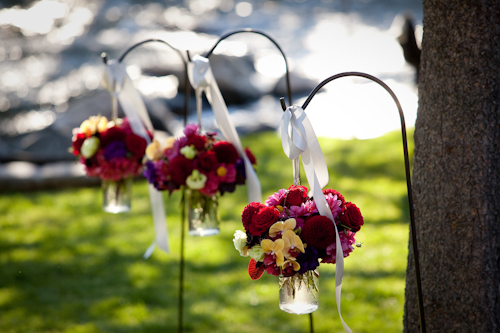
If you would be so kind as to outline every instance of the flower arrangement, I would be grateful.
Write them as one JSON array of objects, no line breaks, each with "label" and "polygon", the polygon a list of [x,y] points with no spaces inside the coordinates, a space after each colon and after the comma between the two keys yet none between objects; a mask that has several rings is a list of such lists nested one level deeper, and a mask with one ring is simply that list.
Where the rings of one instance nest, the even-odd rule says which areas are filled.
[{"label": "flower arrangement", "polygon": [[[234,145],[225,141],[219,141],[215,139],[215,133],[200,134],[198,125],[187,125],[184,130],[184,136],[176,139],[168,138],[163,149],[159,142],[155,140],[146,148],[146,155],[148,159],[145,164],[144,177],[159,190],[166,190],[172,192],[184,186],[188,189],[200,192],[203,196],[211,197],[218,193],[222,195],[226,192],[234,192],[236,186],[244,184],[246,179],[244,162]],[[256,159],[249,149],[245,147],[245,152],[252,164],[256,166]]]},{"label": "flower arrangement", "polygon": [[[85,165],[85,169],[88,176],[93,177],[99,177],[104,180],[118,181],[122,179],[137,176],[142,170],[142,160],[144,156],[147,145],[147,141],[142,137],[135,134],[132,130],[127,118],[119,118],[109,122],[105,116],[93,116],[83,122],[80,127],[73,130],[72,146],[70,149],[74,155],[79,157],[79,162]],[[153,137],[149,132],[150,138]]]},{"label": "flower arrangement", "polygon": [[[299,276],[315,270],[322,263],[336,263],[336,238],[335,227],[330,219],[319,214],[314,200],[307,195],[307,187],[294,185],[286,189],[282,189],[270,196],[264,204],[253,202],[246,206],[242,213],[242,221],[245,231],[239,230],[235,232],[233,241],[236,248],[242,256],[251,258],[248,270],[251,278],[255,280],[260,278],[264,272],[280,277],[288,277]],[[348,256],[353,251],[355,242],[355,235],[364,223],[361,213],[356,205],[348,201],[338,192],[331,189],[326,189],[322,192],[331,211],[338,230],[344,257]]]},{"label": "flower arrangement", "polygon": [[[176,139],[172,138],[167,139],[164,149],[156,139],[146,148],[146,155],[148,159],[145,164],[144,177],[159,190],[167,190],[171,193],[176,190],[183,188],[186,194],[185,198],[188,209],[189,234],[193,236],[207,236],[219,234],[218,194],[222,195],[227,192],[234,192],[237,185],[245,184],[246,177],[245,162],[232,143],[224,141],[217,141],[213,132],[201,135],[198,125],[187,125],[184,130],[184,136]],[[249,149],[245,147],[245,153],[252,165],[256,166],[256,159]]]}]

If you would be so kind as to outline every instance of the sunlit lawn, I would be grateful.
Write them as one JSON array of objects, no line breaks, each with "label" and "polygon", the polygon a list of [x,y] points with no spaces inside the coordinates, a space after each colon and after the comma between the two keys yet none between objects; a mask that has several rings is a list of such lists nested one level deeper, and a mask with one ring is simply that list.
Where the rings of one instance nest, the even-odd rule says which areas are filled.
[{"label": "sunlit lawn", "polygon": [[[180,237],[179,195],[163,195],[167,206],[171,253],[167,254],[157,249],[148,261],[141,258],[154,236],[154,231],[145,181],[135,181],[132,213],[113,215],[101,212],[100,188],[73,189],[30,193],[4,193],[0,195],[0,332],[175,332],[177,328]],[[356,237],[364,246],[355,249],[345,262],[345,275],[342,293],[342,315],[354,332],[401,332],[403,311],[409,218],[400,133],[392,133],[381,138],[363,141],[320,140],[330,169],[330,188],[335,188],[360,207],[366,224]],[[220,236],[201,238],[186,237],[186,252],[184,332],[309,332],[309,317],[286,314],[278,309],[278,279],[267,274],[257,281],[252,281],[247,274],[248,258],[240,257],[232,242],[233,230],[242,228],[239,216],[246,203],[246,187],[220,198],[220,212],[223,220]],[[258,170],[265,198],[281,188],[291,186],[292,176],[291,164],[282,151],[279,137],[269,132],[245,137],[242,141],[253,150],[258,159]],[[343,332],[336,308],[334,286],[334,265],[322,265],[320,269],[320,309],[314,313],[315,332]]]}]

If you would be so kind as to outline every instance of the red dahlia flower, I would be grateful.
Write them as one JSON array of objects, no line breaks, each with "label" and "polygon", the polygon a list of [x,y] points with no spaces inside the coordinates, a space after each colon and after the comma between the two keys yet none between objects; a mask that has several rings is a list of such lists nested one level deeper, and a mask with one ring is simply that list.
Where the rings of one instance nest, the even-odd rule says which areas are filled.
[{"label": "red dahlia flower", "polygon": [[126,137],[125,142],[127,148],[137,159],[141,159],[145,152],[145,150],[147,146],[147,141],[142,137],[132,133]]},{"label": "red dahlia flower", "polygon": [[214,151],[205,151],[207,152],[202,152],[198,154],[198,167],[206,171],[213,171],[217,169],[218,165],[217,157]]},{"label": "red dahlia flower", "polygon": [[198,135],[199,134],[192,134],[188,139],[186,145],[192,145],[199,151],[203,150],[207,141],[206,137]]},{"label": "red dahlia flower", "polygon": [[100,138],[101,146],[106,146],[110,143],[114,141],[124,141],[126,137],[126,133],[118,127],[114,126],[109,128],[105,131],[101,133],[100,134]]},{"label": "red dahlia flower", "polygon": [[193,166],[193,162],[185,157],[180,155],[173,159],[170,164],[171,170],[170,174],[172,181],[178,185],[186,185],[186,179],[192,172],[194,168]]},{"label": "red dahlia flower", "polygon": [[304,226],[300,235],[300,236],[305,244],[306,242],[308,246],[312,246],[318,249],[326,249],[330,244],[335,243],[336,240],[335,227],[332,221],[328,218],[324,216],[319,215],[315,215],[305,220]]},{"label": "red dahlia flower", "polygon": [[230,143],[225,141],[220,141],[216,143],[215,142],[213,149],[216,155],[219,162],[219,163],[234,164],[235,164],[239,157],[239,155],[236,149],[233,144]]}]

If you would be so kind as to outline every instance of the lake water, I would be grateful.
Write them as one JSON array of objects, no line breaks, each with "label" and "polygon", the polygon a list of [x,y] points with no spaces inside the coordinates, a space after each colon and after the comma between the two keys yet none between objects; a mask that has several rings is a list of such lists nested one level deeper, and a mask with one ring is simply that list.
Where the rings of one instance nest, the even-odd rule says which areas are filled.
[{"label": "lake water", "polygon": [[[104,51],[115,59],[132,44],[150,38],[162,38],[178,49],[201,53],[211,48],[219,36],[235,29],[250,28],[261,30],[274,38],[288,57],[291,71],[319,82],[331,75],[346,71],[366,72],[381,79],[393,89],[401,102],[408,127],[414,126],[418,101],[414,69],[404,61],[400,45],[396,41],[398,31],[393,23],[398,14],[411,12],[417,24],[422,22],[421,1],[374,0],[268,1],[199,0],[151,2],[142,1],[62,0],[24,1],[22,7],[3,0],[0,12],[0,140],[48,127],[77,101],[83,98],[90,98],[99,88],[103,66],[99,54]],[[398,128],[400,123],[395,104],[387,93],[377,85],[361,78],[343,78],[327,85],[313,100],[307,110],[318,135],[342,138],[371,138]],[[141,69],[155,63],[156,67],[180,66],[180,60],[160,46],[150,46],[136,52],[127,59],[128,70],[138,88],[144,96],[172,101],[177,93],[178,80],[170,76],[159,78],[143,75]],[[284,73],[284,64],[274,46],[262,37],[242,34],[232,37],[218,47],[217,52],[235,55],[254,54],[260,85],[267,92]],[[277,96],[268,95],[241,105],[228,105],[233,121],[242,132],[264,127],[277,128],[282,113]],[[213,115],[204,111],[204,126],[208,129],[214,126]],[[305,96],[296,96],[294,103],[301,104]]]}]

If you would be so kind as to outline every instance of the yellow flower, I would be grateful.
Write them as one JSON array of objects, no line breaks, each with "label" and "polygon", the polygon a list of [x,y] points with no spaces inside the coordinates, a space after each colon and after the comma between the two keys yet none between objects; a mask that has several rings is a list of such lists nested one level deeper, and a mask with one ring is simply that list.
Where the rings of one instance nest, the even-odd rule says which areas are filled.
[{"label": "yellow flower", "polygon": [[281,214],[283,211],[283,207],[280,205],[278,205],[274,208],[278,209],[278,210]]},{"label": "yellow flower", "polygon": [[274,238],[288,230],[294,230],[296,226],[296,221],[294,218],[290,218],[283,222],[277,222],[272,225],[269,230],[269,233],[270,237]]},{"label": "yellow flower", "polygon": [[303,243],[299,236],[295,234],[292,230],[288,230],[286,231],[285,231],[282,237],[284,244],[283,252],[286,258],[291,258],[290,251],[297,251],[297,250],[303,253],[305,252]]},{"label": "yellow flower", "polygon": [[107,126],[107,122],[108,123],[106,118],[101,116],[91,116],[90,118],[81,123],[80,130],[81,132],[86,134],[86,136],[90,136],[94,135],[97,131],[102,131],[106,130]]},{"label": "yellow flower", "polygon": [[221,166],[217,168],[217,175],[220,177],[224,177],[227,173],[227,169],[223,166]]},{"label": "yellow flower", "polygon": [[166,139],[165,144],[165,149],[168,149],[173,147],[175,142],[175,138],[174,137],[170,137]]},{"label": "yellow flower", "polygon": [[153,142],[148,145],[145,152],[148,159],[155,161],[159,160],[162,157],[163,153],[160,144],[157,140],[154,140]]},{"label": "yellow flower", "polygon": [[107,130],[107,126],[108,122],[107,118],[103,116],[101,116],[97,123],[97,131],[99,132],[103,132]]},{"label": "yellow flower", "polygon": [[268,239],[264,239],[260,244],[264,253],[274,255],[276,255],[276,262],[277,266],[282,266],[284,262],[284,258],[283,253],[284,243],[282,239],[277,239],[277,240],[273,242],[274,241]]},{"label": "yellow flower", "polygon": [[289,266],[292,266],[294,271],[296,271],[300,270],[300,264],[295,260],[297,259],[293,257],[289,257],[284,263],[282,268],[284,269]]}]

